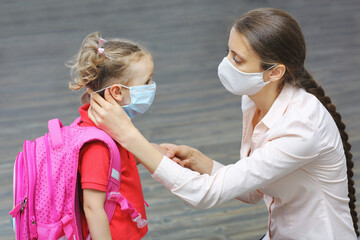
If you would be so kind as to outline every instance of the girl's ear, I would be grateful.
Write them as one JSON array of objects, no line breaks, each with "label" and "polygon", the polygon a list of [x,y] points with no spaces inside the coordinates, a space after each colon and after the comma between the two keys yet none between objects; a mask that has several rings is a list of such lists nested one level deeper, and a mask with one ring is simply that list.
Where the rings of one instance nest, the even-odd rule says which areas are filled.
[{"label": "girl's ear", "polygon": [[286,69],[285,65],[281,64],[277,65],[272,69],[269,70],[269,80],[275,82],[281,79],[284,75],[286,71]]},{"label": "girl's ear", "polygon": [[115,84],[114,85],[110,87],[109,91],[112,96],[116,101],[121,102],[123,100],[124,96],[123,91],[122,92],[123,88],[123,87],[119,85]]}]

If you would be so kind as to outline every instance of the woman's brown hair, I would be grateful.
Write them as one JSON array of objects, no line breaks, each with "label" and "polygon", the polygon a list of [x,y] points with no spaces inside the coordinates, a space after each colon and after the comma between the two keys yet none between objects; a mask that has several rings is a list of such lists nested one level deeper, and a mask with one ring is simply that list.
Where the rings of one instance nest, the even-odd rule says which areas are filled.
[{"label": "woman's brown hair", "polygon": [[[149,51],[139,44],[126,39],[102,39],[100,32],[93,32],[85,37],[82,43],[79,51],[66,65],[71,68],[71,76],[73,81],[69,83],[69,87],[74,90],[77,90],[85,86],[95,91],[99,90],[114,83],[119,83],[127,85],[131,75],[129,66],[132,62],[137,61],[144,56],[148,56],[151,58]],[[83,103],[87,102],[89,96],[86,92],[81,99]]]},{"label": "woman's brown hair", "polygon": [[269,8],[263,8],[250,11],[245,14],[234,23],[234,28],[248,40],[255,54],[259,56],[262,62],[262,67],[264,70],[275,64],[283,64],[287,67],[282,82],[278,87],[280,92],[285,83],[290,83],[300,88],[304,89],[318,98],[334,119],[340,133],[346,158],[348,182],[348,189],[349,205],[355,231],[357,236],[359,236],[357,214],[355,208],[355,204],[356,200],[352,169],[354,165],[350,151],[351,146],[348,140],[348,135],[345,131],[345,125],[342,121],[341,116],[336,110],[336,108],[329,97],[327,97],[322,87],[318,84],[304,67],[306,52],[305,40],[300,27],[295,19],[287,13],[281,10]]}]

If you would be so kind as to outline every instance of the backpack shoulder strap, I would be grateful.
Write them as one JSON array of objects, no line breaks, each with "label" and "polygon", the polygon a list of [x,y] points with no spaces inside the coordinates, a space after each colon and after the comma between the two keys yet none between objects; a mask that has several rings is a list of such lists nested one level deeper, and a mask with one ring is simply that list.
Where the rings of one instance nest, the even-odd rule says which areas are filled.
[{"label": "backpack shoulder strap", "polygon": [[[121,163],[121,159],[119,150],[116,144],[112,138],[108,134],[101,130],[95,127],[79,127],[84,131],[81,138],[78,143],[79,151],[83,145],[88,142],[95,141],[95,140],[104,142],[108,149],[110,154],[110,160],[108,178],[107,195],[104,207],[106,213],[108,217],[109,223],[113,216],[117,203],[112,201],[108,201],[108,195],[112,192],[119,192],[120,188]],[[73,123],[71,126],[74,127]],[[77,121],[76,119],[74,123]]]},{"label": "backpack shoulder strap", "polygon": [[114,141],[108,134],[101,130],[95,127],[84,127],[84,134],[83,132],[82,137],[79,141],[79,147],[81,148],[85,143],[93,141],[100,141],[104,142],[107,147],[108,147],[110,155],[110,166],[112,166],[116,171],[120,171],[121,166],[119,149]]},{"label": "backpack shoulder strap", "polygon": [[95,127],[79,127],[78,124],[81,121],[77,118],[71,126],[73,127],[80,128],[84,131],[80,140],[79,146],[79,150],[86,142],[97,140],[103,141],[107,146],[109,150],[110,154],[110,161],[108,177],[108,183],[106,196],[106,200],[104,206],[105,211],[108,217],[110,223],[115,210],[116,206],[120,203],[121,210],[124,212],[129,214],[133,222],[136,222],[138,228],[142,228],[146,226],[147,222],[135,208],[120,192],[121,162],[119,149],[112,138],[108,134],[101,130]]},{"label": "backpack shoulder strap", "polygon": [[59,119],[52,119],[48,121],[49,137],[50,137],[51,147],[54,149],[56,149],[62,146],[63,146],[64,143],[61,132],[61,127],[64,127]]}]

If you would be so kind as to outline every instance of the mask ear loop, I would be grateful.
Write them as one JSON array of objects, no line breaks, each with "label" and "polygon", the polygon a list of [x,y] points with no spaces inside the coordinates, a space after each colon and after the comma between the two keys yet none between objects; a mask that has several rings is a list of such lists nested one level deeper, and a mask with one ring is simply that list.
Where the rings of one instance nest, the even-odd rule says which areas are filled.
[{"label": "mask ear loop", "polygon": [[[267,71],[272,69],[278,65],[279,64],[274,64],[274,65],[265,70],[263,73]],[[266,85],[270,83],[272,81],[267,81],[266,83],[263,79],[263,81],[265,84]]]},{"label": "mask ear loop", "polygon": [[279,64],[274,64],[274,65],[265,70],[264,72],[272,69],[278,65]]},{"label": "mask ear loop", "polygon": [[96,93],[98,93],[107,89],[115,85],[119,85],[125,88],[130,89],[130,87],[125,86],[121,84],[113,84],[113,85],[100,89],[101,90],[94,91],[90,89],[89,90],[93,91],[90,93],[91,99],[93,98],[93,94]]},{"label": "mask ear loop", "polygon": [[98,93],[107,89],[108,88],[112,87],[111,86],[107,86],[109,87],[106,87],[96,91],[93,91],[91,94],[91,100],[93,98],[93,94]]}]

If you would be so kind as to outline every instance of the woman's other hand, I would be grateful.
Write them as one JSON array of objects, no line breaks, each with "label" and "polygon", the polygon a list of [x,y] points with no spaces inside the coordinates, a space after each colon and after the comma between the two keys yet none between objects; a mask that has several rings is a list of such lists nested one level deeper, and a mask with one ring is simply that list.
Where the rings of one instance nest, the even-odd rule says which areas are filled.
[{"label": "woman's other hand", "polygon": [[184,145],[178,145],[167,143],[162,143],[164,144],[160,144],[160,146],[168,150],[166,154],[166,156],[172,159],[176,162],[182,166],[189,168],[192,170],[199,172],[201,174],[209,174],[210,176],[213,166],[213,160],[209,158],[198,150],[194,148]]},{"label": "woman's other hand", "polygon": [[169,149],[171,148],[167,148],[167,145],[172,146],[176,146],[172,144],[164,144],[160,145],[153,143],[151,143],[154,147],[164,155],[165,155],[170,158],[177,163],[183,167],[184,167],[184,162],[182,161],[178,158],[172,154],[172,150]]}]

